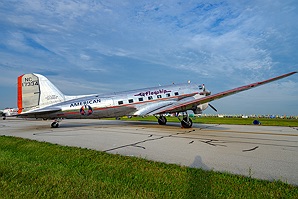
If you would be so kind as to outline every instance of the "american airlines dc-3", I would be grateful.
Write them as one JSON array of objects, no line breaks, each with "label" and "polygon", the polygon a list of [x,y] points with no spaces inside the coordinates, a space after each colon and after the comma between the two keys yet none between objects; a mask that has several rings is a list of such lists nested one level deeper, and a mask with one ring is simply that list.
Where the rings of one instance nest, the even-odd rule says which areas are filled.
[{"label": "american airlines dc-3", "polygon": [[[177,84],[120,92],[102,95],[96,94],[89,95],[71,96],[65,95],[45,77],[39,74],[25,74],[18,77],[18,103],[18,117],[29,118],[53,119],[54,121],[50,126],[54,128],[59,127],[60,120],[64,118],[77,119],[92,119],[116,117],[127,116],[140,116],[153,115],[157,118],[159,125],[165,125],[167,122],[165,115],[169,113],[182,113],[182,118],[178,117],[183,128],[188,128],[192,127],[192,121],[188,116],[187,111],[192,110],[195,114],[202,113],[208,106],[208,102],[265,84],[273,81],[278,80],[297,73],[298,72],[292,72],[269,79],[215,94],[211,94],[211,92],[206,89],[204,85],[198,85],[190,83],[182,84]],[[216,109],[209,105],[211,108]]]}]

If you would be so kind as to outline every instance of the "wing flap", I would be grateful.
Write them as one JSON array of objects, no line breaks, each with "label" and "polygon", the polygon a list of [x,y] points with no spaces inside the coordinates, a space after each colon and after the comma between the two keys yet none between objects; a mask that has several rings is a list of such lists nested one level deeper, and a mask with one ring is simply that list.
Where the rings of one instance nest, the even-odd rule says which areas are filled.
[{"label": "wing flap", "polygon": [[175,112],[185,111],[191,109],[191,108],[196,106],[202,104],[218,99],[228,96],[247,90],[266,84],[283,78],[287,77],[296,73],[298,72],[292,72],[283,75],[268,79],[268,80],[263,81],[254,83],[236,88],[226,91],[211,95],[202,98],[191,100],[184,102],[179,102],[179,101],[171,106],[161,109],[157,112],[154,114],[161,114]]}]

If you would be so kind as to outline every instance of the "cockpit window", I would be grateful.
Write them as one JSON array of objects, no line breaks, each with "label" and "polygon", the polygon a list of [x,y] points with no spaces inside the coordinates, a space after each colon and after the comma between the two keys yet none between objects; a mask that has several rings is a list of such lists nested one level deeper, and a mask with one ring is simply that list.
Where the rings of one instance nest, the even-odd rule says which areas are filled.
[{"label": "cockpit window", "polygon": [[200,85],[198,86],[201,91],[203,88],[203,87],[204,86]]}]

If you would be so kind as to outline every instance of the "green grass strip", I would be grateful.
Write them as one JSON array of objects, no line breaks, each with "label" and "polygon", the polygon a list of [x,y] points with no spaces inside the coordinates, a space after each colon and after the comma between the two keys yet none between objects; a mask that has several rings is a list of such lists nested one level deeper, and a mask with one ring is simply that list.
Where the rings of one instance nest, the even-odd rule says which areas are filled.
[{"label": "green grass strip", "polygon": [[254,179],[246,177],[210,171],[203,171],[203,170],[156,162],[138,158],[115,155],[87,149],[62,146],[19,138],[0,136],[0,198],[298,198],[298,188],[278,181],[272,182]]}]

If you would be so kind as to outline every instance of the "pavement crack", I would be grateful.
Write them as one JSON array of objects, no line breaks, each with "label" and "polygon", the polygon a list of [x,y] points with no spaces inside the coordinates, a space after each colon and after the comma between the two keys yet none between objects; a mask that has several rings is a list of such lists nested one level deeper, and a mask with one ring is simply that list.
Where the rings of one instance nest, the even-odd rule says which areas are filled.
[{"label": "pavement crack", "polygon": [[[146,148],[139,145],[140,144],[147,142],[158,140],[165,138],[169,138],[175,136],[175,137],[179,135],[186,134],[196,131],[197,130],[194,129],[180,133],[179,132],[175,134],[171,134],[166,136],[163,136],[155,138],[151,138],[147,139],[137,142],[129,144],[116,147],[105,150],[104,151],[104,152],[108,152],[120,149],[127,147],[137,147],[141,148],[146,149]],[[206,141],[201,141],[201,142],[214,146],[221,146],[228,147],[225,145],[219,144],[219,140],[208,140]],[[190,140],[189,144],[192,144],[194,141],[195,140],[191,141]],[[150,137],[154,136],[151,134],[147,136]],[[213,142],[217,142],[218,143],[213,143]]]},{"label": "pavement crack", "polygon": [[[180,133],[179,132],[175,134],[174,135],[178,135],[187,134],[195,131],[197,130],[194,129]],[[169,137],[174,136],[172,135],[167,136]]]},{"label": "pavement crack", "polygon": [[[218,143],[220,143],[219,140],[215,140],[211,139],[206,141],[201,140],[201,142],[205,143],[212,146],[219,146],[228,147],[226,145],[220,144]],[[222,143],[224,143],[223,141]]]},{"label": "pavement crack", "polygon": [[119,146],[120,147],[116,147],[109,149],[103,151],[106,152],[113,151],[115,150],[128,147],[132,146],[133,147],[137,147],[145,149],[147,148],[140,146],[138,145],[143,143],[157,140],[165,138],[163,137],[165,136],[160,136],[162,137],[148,139],[141,141],[125,145]]},{"label": "pavement crack", "polygon": [[144,149],[147,149],[145,147],[137,145],[132,145],[132,146]]},{"label": "pavement crack", "polygon": [[258,146],[255,147],[250,149],[245,149],[241,151],[243,152],[247,152],[256,150],[256,149],[260,147]]}]

